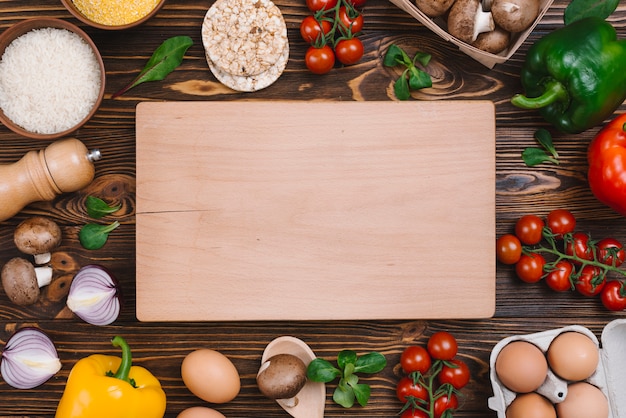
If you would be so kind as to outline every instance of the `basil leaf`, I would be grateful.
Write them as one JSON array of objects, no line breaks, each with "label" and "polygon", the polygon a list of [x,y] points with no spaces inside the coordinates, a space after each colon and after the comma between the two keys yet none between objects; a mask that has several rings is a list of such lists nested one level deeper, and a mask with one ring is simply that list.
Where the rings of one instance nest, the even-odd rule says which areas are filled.
[{"label": "basil leaf", "polygon": [[107,241],[110,232],[117,228],[121,224],[117,221],[116,221],[108,225],[103,225],[91,223],[84,225],[79,232],[79,241],[84,248],[90,250],[94,250],[102,248]]},{"label": "basil leaf", "polygon": [[356,362],[355,372],[369,373],[367,374],[377,373],[384,369],[387,363],[386,358],[381,354],[377,352],[371,352],[359,357]]},{"label": "basil leaf", "polygon": [[101,199],[93,196],[87,196],[85,204],[88,215],[92,218],[97,219],[101,218],[109,214],[113,213],[117,211],[121,208],[121,205],[111,206]]},{"label": "basil leaf", "polygon": [[619,0],[572,0],[565,10],[564,15],[564,23],[567,25],[584,18],[593,16],[605,19],[611,15],[616,9],[619,3]]},{"label": "basil leaf", "polygon": [[362,407],[366,406],[371,394],[371,389],[369,385],[365,384],[358,384],[354,385],[351,385],[352,388],[357,401]]},{"label": "basil leaf", "polygon": [[324,359],[320,358],[316,358],[310,362],[307,368],[307,376],[311,381],[327,383],[332,381],[336,378],[341,376],[341,371],[334,367],[331,363]]},{"label": "basil leaf", "polygon": [[349,364],[353,365],[356,363],[357,359],[357,353],[351,350],[342,350],[338,355],[337,359],[337,363],[340,369],[345,369]]},{"label": "basil leaf", "polygon": [[166,40],[156,49],[144,68],[136,78],[128,85],[112,95],[111,98],[115,98],[123,94],[132,88],[142,83],[150,81],[157,81],[162,80],[179,66],[182,62],[185,53],[193,43],[192,39],[188,36],[176,36]]}]

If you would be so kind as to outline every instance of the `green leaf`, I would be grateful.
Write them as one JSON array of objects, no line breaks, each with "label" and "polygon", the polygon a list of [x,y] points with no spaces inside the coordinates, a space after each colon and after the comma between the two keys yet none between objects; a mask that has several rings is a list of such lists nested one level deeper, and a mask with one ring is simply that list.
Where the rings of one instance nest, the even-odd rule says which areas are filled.
[{"label": "green leaf", "polygon": [[572,0],[565,10],[564,15],[564,21],[566,25],[568,25],[576,21],[593,16],[605,19],[611,15],[616,9],[619,3],[619,0]]},{"label": "green leaf", "polygon": [[102,248],[107,241],[110,232],[117,228],[121,224],[117,221],[116,221],[108,225],[103,225],[92,223],[84,225],[79,232],[79,241],[84,248],[90,250],[94,250]]},{"label": "green leaf", "polygon": [[366,406],[371,394],[371,389],[369,385],[365,384],[359,384],[351,386],[357,401],[362,407]]},{"label": "green leaf", "polygon": [[411,67],[409,75],[409,85],[410,89],[414,90],[418,90],[424,88],[432,86],[432,80],[429,74],[423,71],[416,67]]},{"label": "green leaf", "polygon": [[384,66],[392,67],[397,65],[402,62],[402,58],[403,52],[396,44],[392,44],[388,49],[384,57],[383,62]]},{"label": "green leaf", "polygon": [[408,71],[407,69],[400,78],[398,78],[394,84],[394,92],[396,96],[399,100],[406,100],[410,98],[410,93],[409,84],[407,79],[405,75]]},{"label": "green leaf", "polygon": [[356,364],[355,373],[358,372],[370,374],[379,372],[384,369],[387,363],[386,358],[381,354],[377,352],[370,352],[358,358]]},{"label": "green leaf", "polygon": [[166,40],[156,49],[144,68],[140,73],[132,82],[122,89],[111,96],[113,98],[120,96],[132,88],[142,83],[150,81],[157,81],[162,80],[179,66],[182,62],[184,55],[193,43],[192,39],[188,36],[176,36]]},{"label": "green leaf", "polygon": [[357,354],[355,351],[349,350],[342,350],[338,355],[337,359],[337,363],[340,369],[345,369],[348,364],[352,364],[353,365],[356,363],[357,359]]},{"label": "green leaf", "polygon": [[341,375],[341,371],[333,366],[331,363],[324,359],[320,358],[316,358],[310,362],[307,368],[307,376],[310,381],[327,383],[332,381]]},{"label": "green leaf", "polygon": [[342,380],[339,384],[333,394],[333,401],[345,408],[351,408],[354,404],[355,398],[355,394],[352,388],[347,386]]},{"label": "green leaf", "polygon": [[118,211],[121,207],[121,205],[111,206],[101,199],[93,196],[87,196],[85,203],[88,215],[92,218],[99,219],[114,212]]},{"label": "green leaf", "polygon": [[418,51],[415,56],[413,62],[418,61],[422,66],[426,67],[430,61],[431,59],[431,55],[426,53],[420,52]]},{"label": "green leaf", "polygon": [[551,162],[558,165],[559,162],[548,154],[544,149],[540,148],[531,147],[523,150],[522,154],[522,158],[524,162],[527,166],[532,167],[540,164],[546,162]]},{"label": "green leaf", "polygon": [[552,141],[552,137],[549,131],[543,128],[539,128],[534,134],[534,137],[538,143],[555,158],[558,158],[558,154],[554,146]]}]

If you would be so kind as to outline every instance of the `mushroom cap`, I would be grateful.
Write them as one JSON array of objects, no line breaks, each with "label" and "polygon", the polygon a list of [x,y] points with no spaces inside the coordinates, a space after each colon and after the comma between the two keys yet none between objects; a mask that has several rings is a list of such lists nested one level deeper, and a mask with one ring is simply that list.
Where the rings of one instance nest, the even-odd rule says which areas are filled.
[{"label": "mushroom cap", "polygon": [[510,32],[520,32],[530,27],[539,14],[540,5],[538,0],[494,0],[491,9],[493,18],[497,25]]},{"label": "mushroom cap", "polygon": [[23,306],[34,304],[38,300],[40,293],[39,286],[37,280],[34,266],[28,261],[19,257],[15,257],[7,262],[3,267],[0,273],[2,284],[6,294],[12,302],[18,305]]},{"label": "mushroom cap", "polygon": [[306,371],[307,367],[301,359],[291,354],[276,354],[262,364],[256,378],[259,389],[263,395],[271,399],[286,399],[294,397],[302,388],[306,382]]},{"label": "mushroom cap", "polygon": [[497,26],[494,31],[479,34],[476,40],[472,44],[474,47],[493,54],[497,54],[506,49],[509,45],[511,36],[509,32]]},{"label": "mushroom cap", "polygon": [[45,217],[38,216],[25,219],[16,228],[14,234],[14,241],[17,248],[22,252],[26,254],[33,255],[47,253],[56,248],[61,243],[62,233],[60,227],[53,221]]},{"label": "mushroom cap", "polygon": [[457,0],[451,8],[448,17],[447,24],[449,33],[460,40],[469,44],[475,41],[480,33],[491,31],[495,29],[495,24],[491,12],[484,12],[479,0]]},{"label": "mushroom cap", "polygon": [[440,16],[446,13],[455,1],[456,0],[415,0],[415,3],[419,10],[425,14],[430,17],[435,17]]}]

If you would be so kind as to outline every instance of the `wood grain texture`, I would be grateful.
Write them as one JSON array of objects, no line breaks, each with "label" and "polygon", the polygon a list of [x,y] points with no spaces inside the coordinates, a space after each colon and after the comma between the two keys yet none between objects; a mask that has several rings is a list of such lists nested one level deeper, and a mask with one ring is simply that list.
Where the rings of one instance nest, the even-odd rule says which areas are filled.
[{"label": "wood grain texture", "polygon": [[[509,103],[510,96],[521,91],[519,72],[529,45],[561,25],[567,0],[556,0],[528,39],[508,61],[489,70],[431,32],[386,0],[369,0],[365,9],[364,60],[353,67],[336,67],[330,74],[321,77],[306,72],[303,59],[307,45],[299,37],[299,23],[308,13],[304,1],[276,0],[287,22],[291,54],[285,73],[272,87],[252,94],[238,93],[222,88],[212,76],[205,61],[199,27],[211,1],[169,0],[158,15],[140,28],[118,33],[95,30],[78,23],[57,0],[1,0],[0,5],[0,30],[25,18],[41,16],[69,19],[86,30],[102,52],[107,74],[106,97],[94,118],[74,135],[91,148],[100,148],[104,157],[96,166],[96,180],[84,190],[28,206],[16,216],[0,224],[0,264],[19,254],[12,243],[12,230],[20,221],[35,214],[47,215],[61,224],[65,237],[59,250],[70,255],[81,264],[98,263],[110,268],[121,282],[125,300],[120,319],[113,325],[97,329],[73,317],[61,303],[43,298],[38,304],[24,308],[12,305],[0,291],[0,348],[18,327],[35,324],[49,333],[57,346],[63,365],[61,372],[42,387],[31,390],[13,390],[0,379],[0,417],[53,417],[71,367],[78,359],[95,352],[117,354],[108,341],[116,334],[124,335],[134,348],[136,362],[150,368],[164,384],[168,397],[167,418],[174,417],[184,408],[203,404],[185,388],[180,377],[180,364],[186,352],[203,347],[218,349],[231,358],[242,374],[242,392],[234,402],[216,407],[229,417],[286,417],[286,413],[272,401],[265,399],[255,387],[254,377],[265,345],[279,335],[294,335],[306,341],[318,355],[331,360],[345,347],[362,352],[378,350],[387,356],[389,365],[383,372],[366,379],[373,387],[369,406],[347,411],[331,402],[332,384],[327,389],[326,417],[392,417],[402,407],[395,397],[395,386],[401,373],[397,364],[401,351],[410,344],[424,344],[429,336],[440,329],[450,331],[459,339],[459,352],[473,372],[457,417],[485,418],[497,416],[486,404],[491,392],[488,362],[492,347],[504,337],[576,324],[588,326],[598,337],[607,322],[625,315],[605,312],[599,301],[568,293],[560,294],[549,291],[543,283],[528,285],[519,283],[510,267],[497,265],[495,318],[484,320],[461,320],[329,321],[276,321],[141,324],[135,318],[135,225],[136,213],[135,106],[142,101],[228,101],[239,100],[266,101],[286,100],[321,101],[392,101],[392,84],[399,70],[382,67],[381,57],[392,42],[412,53],[419,50],[433,54],[428,69],[434,80],[434,87],[413,93],[413,100],[491,100],[496,107],[496,234],[512,231],[515,220],[524,213],[544,215],[554,208],[568,208],[577,215],[579,228],[598,238],[611,235],[626,242],[625,220],[593,199],[586,182],[586,149],[597,128],[575,136],[552,132],[562,163],[527,168],[519,158],[523,148],[535,145],[532,135],[538,127],[550,128],[535,111],[520,111]],[[162,40],[174,35],[189,35],[194,42],[181,66],[163,81],[141,85],[114,101],[109,96],[134,78]],[[122,211],[102,221],[119,220],[122,224],[104,248],[95,252],[82,249],[77,240],[78,229],[88,220],[83,201],[89,193],[122,204]],[[26,152],[43,148],[47,144],[24,139],[0,126],[0,165],[15,162]],[[622,4],[611,18],[620,38],[626,38],[626,5]],[[454,246],[455,236],[443,236],[432,245]],[[447,128],[463,136],[462,123]],[[450,159],[463,158],[451,148]],[[450,288],[441,288],[441,292],[455,292]]]}]

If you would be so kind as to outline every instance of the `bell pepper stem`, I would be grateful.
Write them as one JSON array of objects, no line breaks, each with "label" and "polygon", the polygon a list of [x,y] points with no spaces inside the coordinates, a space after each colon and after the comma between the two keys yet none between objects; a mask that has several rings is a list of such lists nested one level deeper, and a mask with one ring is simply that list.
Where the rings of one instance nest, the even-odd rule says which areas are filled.
[{"label": "bell pepper stem", "polygon": [[551,80],[544,83],[544,87],[545,89],[542,95],[534,98],[530,98],[522,94],[517,94],[511,99],[511,103],[516,106],[525,109],[539,109],[560,101],[560,102],[569,103],[569,95],[564,85],[558,81],[554,80]]},{"label": "bell pepper stem", "polygon": [[120,365],[118,369],[113,377],[131,383],[130,380],[129,375],[132,364],[132,356],[130,348],[128,344],[125,339],[119,336],[115,336],[112,340],[112,345],[116,347],[120,347],[122,350],[122,356]]}]

